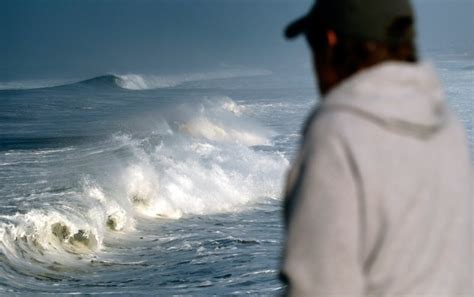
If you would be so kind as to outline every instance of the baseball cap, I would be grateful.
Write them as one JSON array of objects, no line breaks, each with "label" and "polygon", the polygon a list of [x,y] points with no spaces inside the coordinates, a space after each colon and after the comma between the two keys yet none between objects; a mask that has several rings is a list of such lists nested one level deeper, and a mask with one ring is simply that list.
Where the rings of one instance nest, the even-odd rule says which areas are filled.
[{"label": "baseball cap", "polygon": [[321,27],[334,30],[338,35],[365,40],[387,42],[399,42],[412,40],[414,36],[413,21],[414,23],[414,13],[409,0],[317,0],[308,14],[294,21],[288,25],[285,31],[285,36],[290,39],[302,34]]}]

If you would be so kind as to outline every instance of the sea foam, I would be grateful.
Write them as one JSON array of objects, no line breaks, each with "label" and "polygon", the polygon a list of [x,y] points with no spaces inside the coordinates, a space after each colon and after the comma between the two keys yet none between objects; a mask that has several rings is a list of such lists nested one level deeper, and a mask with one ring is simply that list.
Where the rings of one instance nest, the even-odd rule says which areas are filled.
[{"label": "sea foam", "polygon": [[174,127],[171,136],[162,137],[158,145],[148,146],[150,139],[139,141],[129,136],[120,135],[117,140],[130,147],[130,151],[134,151],[134,162],[124,170],[121,178],[126,187],[129,198],[141,212],[151,216],[178,218],[183,215],[204,214],[233,211],[237,211],[247,204],[266,197],[279,197],[282,181],[282,173],[288,165],[288,160],[278,152],[259,151],[253,147],[257,145],[271,145],[271,132],[251,121],[243,115],[245,109],[227,97],[204,101],[197,112],[191,113],[168,127]]}]

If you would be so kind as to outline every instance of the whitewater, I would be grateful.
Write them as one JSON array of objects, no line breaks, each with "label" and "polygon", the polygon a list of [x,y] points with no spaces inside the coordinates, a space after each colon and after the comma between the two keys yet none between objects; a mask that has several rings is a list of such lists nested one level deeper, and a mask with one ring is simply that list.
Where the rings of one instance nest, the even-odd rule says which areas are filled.
[{"label": "whitewater", "polygon": [[[48,80],[0,82],[0,261],[0,295],[76,294],[131,295],[217,295],[240,294],[279,295],[284,289],[277,276],[283,238],[282,206],[281,196],[286,171],[298,148],[301,124],[317,101],[312,78],[305,72],[289,75],[258,69],[238,69],[179,75],[110,74],[79,80]],[[472,94],[473,60],[462,55],[437,57],[436,63],[446,87],[448,101],[466,126],[471,147],[474,143],[474,128]]]}]

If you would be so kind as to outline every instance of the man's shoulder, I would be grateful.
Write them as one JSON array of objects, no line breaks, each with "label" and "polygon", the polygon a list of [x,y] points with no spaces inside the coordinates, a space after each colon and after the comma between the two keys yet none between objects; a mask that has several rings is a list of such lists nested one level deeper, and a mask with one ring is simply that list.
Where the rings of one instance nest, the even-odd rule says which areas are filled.
[{"label": "man's shoulder", "polygon": [[334,138],[345,139],[350,138],[367,130],[367,125],[362,117],[348,110],[331,108],[321,104],[315,107],[308,117],[303,127],[303,135],[306,141],[315,140],[319,140],[327,138]]}]

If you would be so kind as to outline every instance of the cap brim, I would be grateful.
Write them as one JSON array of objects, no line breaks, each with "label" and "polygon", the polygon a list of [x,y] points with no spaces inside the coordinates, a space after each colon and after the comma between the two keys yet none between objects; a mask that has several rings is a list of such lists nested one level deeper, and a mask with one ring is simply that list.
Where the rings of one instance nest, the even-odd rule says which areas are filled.
[{"label": "cap brim", "polygon": [[308,26],[308,16],[304,16],[300,18],[289,24],[286,28],[284,34],[286,38],[291,39],[296,37],[307,30]]}]

